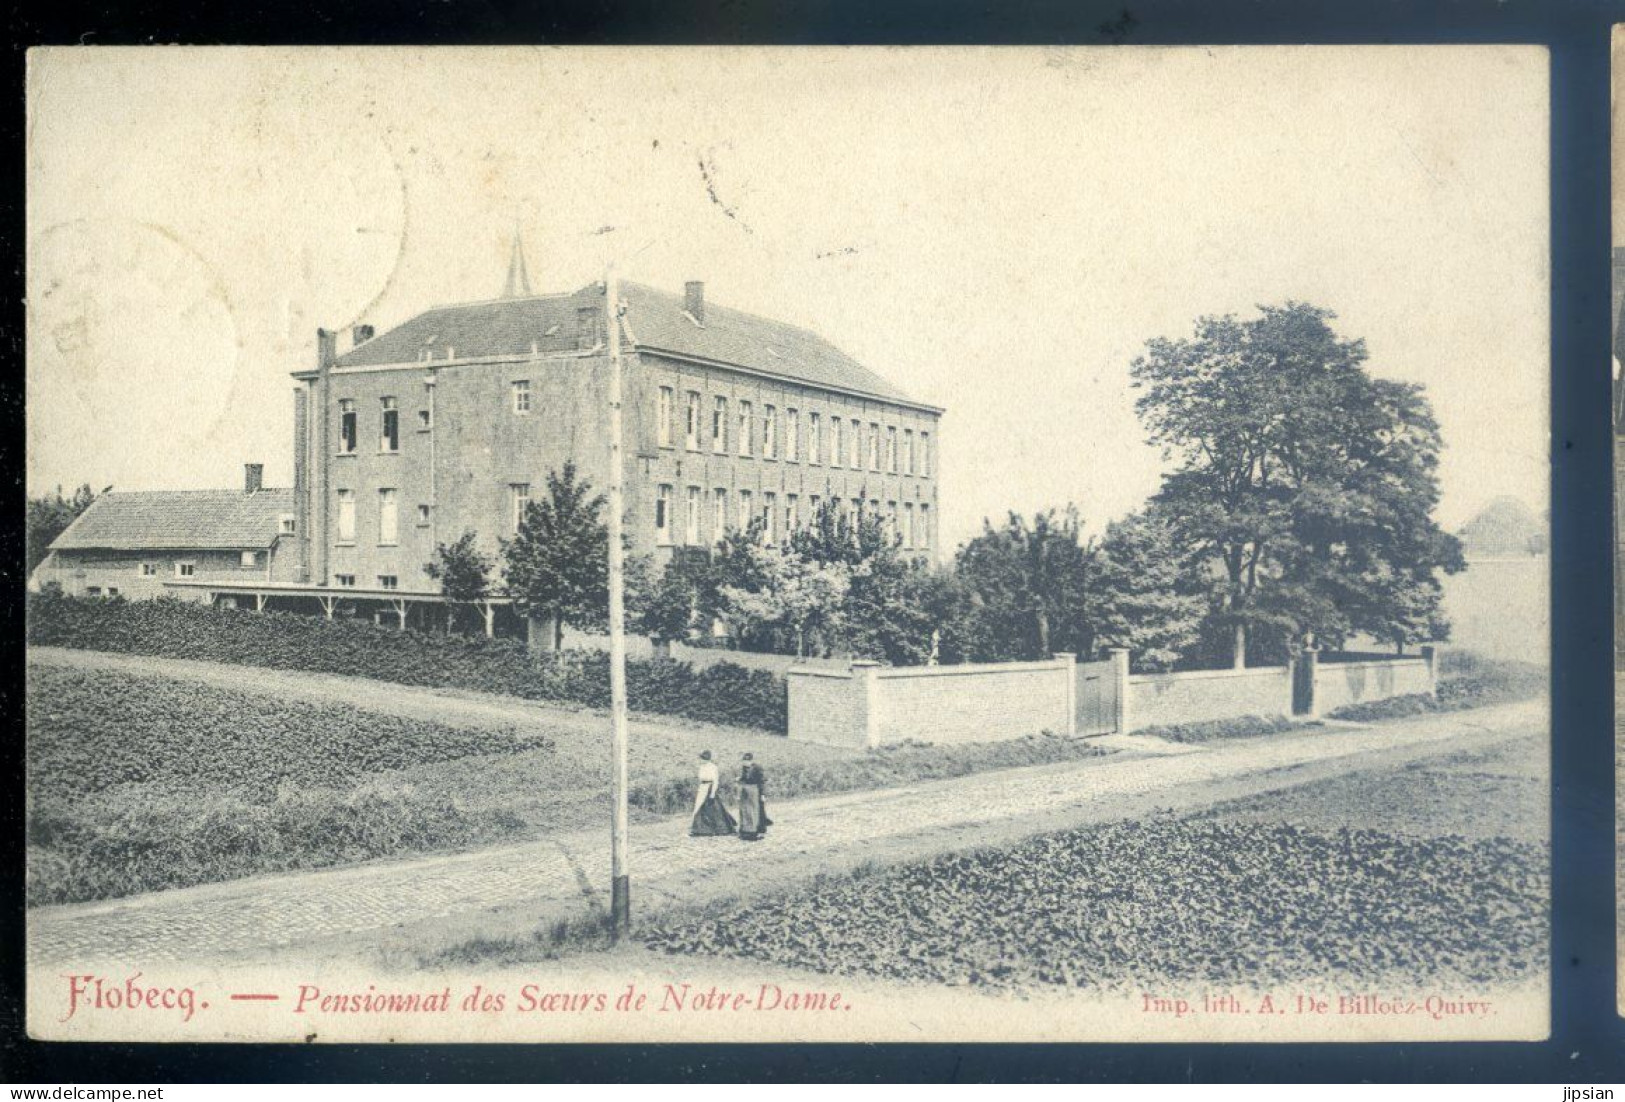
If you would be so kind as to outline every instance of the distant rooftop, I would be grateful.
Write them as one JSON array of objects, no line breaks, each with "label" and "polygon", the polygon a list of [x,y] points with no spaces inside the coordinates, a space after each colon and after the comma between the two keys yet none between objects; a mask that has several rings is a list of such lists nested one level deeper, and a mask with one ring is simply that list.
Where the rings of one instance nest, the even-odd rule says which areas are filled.
[{"label": "distant rooftop", "polygon": [[51,544],[53,550],[256,550],[268,548],[277,538],[281,517],[294,511],[294,498],[292,489],[261,489],[252,493],[236,490],[109,492],[100,496]]}]

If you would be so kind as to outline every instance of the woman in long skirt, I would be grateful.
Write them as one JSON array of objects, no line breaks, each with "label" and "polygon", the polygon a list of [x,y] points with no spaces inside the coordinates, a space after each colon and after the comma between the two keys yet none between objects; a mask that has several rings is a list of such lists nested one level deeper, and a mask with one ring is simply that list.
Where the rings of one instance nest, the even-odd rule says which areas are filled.
[{"label": "woman in long skirt", "polygon": [[760,766],[755,763],[751,754],[746,752],[743,756],[739,782],[740,804],[739,837],[743,840],[756,840],[763,836],[771,822],[766,813],[763,800],[765,788],[765,776]]},{"label": "woman in long skirt", "polygon": [[718,796],[719,772],[711,757],[710,750],[702,751],[698,777],[698,784],[690,831],[691,836],[715,836],[731,834],[735,831],[737,824]]}]

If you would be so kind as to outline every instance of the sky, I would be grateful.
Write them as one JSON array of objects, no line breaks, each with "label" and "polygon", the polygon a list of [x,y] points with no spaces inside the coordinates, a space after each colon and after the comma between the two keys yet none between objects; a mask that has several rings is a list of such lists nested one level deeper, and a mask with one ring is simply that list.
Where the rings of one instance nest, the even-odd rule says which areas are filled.
[{"label": "sky", "polygon": [[163,47],[31,50],[28,87],[28,487],[196,488],[240,485],[242,463],[264,462],[268,485],[292,483],[292,372],[314,366],[316,327],[393,326],[431,306],[498,296],[518,227],[535,291],[566,291],[600,278],[611,262],[622,277],[670,289],[703,279],[708,300],[811,327],[917,399],[947,408],[939,433],[940,523],[948,547],[977,533],[984,517],[1075,503],[1093,529],[1136,507],[1156,488],[1164,462],[1137,423],[1128,367],[1150,338],[1189,335],[1197,317],[1301,299],[1336,311],[1339,334],[1366,340],[1374,374],[1424,383],[1444,431],[1439,519],[1451,528],[1503,493],[1546,509],[1549,454],[1547,54],[1533,47],[926,49],[212,49]]}]

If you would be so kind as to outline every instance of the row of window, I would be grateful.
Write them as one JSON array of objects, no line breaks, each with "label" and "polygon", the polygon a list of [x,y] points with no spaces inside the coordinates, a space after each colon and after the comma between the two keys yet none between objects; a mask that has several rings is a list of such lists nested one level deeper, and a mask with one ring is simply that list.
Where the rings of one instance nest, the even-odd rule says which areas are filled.
[{"label": "row of window", "polygon": [[[257,569],[262,565],[261,552],[250,550],[240,551],[239,564],[241,569]],[[180,561],[173,564],[173,576],[177,578],[191,578],[196,576],[196,563],[191,561]],[[154,562],[141,562],[140,573],[143,578],[156,578],[159,574],[159,565]]]},{"label": "row of window", "polygon": [[[903,502],[901,512],[897,501],[888,501],[881,515],[881,502],[860,498],[832,499],[843,517],[882,515],[889,530],[899,535],[903,550],[930,550],[930,504]],[[752,490],[736,491],[734,512],[730,511],[728,490],[718,487],[711,492],[708,538],[719,543],[731,527],[744,531],[758,515]],[[763,492],[760,514],[763,525],[763,540],[771,545],[795,532],[804,523],[799,494],[785,494],[781,510],[776,492]],[[664,546],[674,543],[674,487],[664,484],[659,485],[655,503],[656,542]],[[687,488],[682,521],[684,543],[691,545],[702,543],[703,490],[696,485]],[[809,495],[807,518],[816,517],[823,501],[820,495]]]},{"label": "row of window", "polygon": [[[782,411],[768,403],[758,424],[751,401],[739,400],[736,409],[734,444],[739,456],[753,457],[759,433],[762,458],[809,463],[923,477],[931,476],[930,432],[892,426],[870,421],[866,427],[860,419],[830,416],[826,427],[821,412],[807,412],[804,430],[801,411],[789,406]],[[729,454],[729,398],[715,396],[709,425],[710,449],[715,454]],[[685,447],[694,452],[702,451],[702,403],[700,391],[686,392]],[[674,389],[663,385],[658,392],[657,440],[660,447],[673,447]]]},{"label": "row of window", "polygon": [[[398,589],[398,575],[390,574],[380,574],[376,576],[377,582],[377,588],[388,590]],[[334,583],[337,587],[346,588],[354,588],[356,584],[356,574],[338,573],[334,575]]]},{"label": "row of window", "polygon": [[[399,536],[399,492],[393,488],[378,489],[377,530],[377,543],[385,546],[398,544]],[[354,490],[340,489],[336,493],[338,508],[336,542],[340,544],[352,544],[356,542],[357,522],[357,502]],[[428,504],[418,504],[417,509],[417,524],[421,527],[430,524],[431,509]]]}]

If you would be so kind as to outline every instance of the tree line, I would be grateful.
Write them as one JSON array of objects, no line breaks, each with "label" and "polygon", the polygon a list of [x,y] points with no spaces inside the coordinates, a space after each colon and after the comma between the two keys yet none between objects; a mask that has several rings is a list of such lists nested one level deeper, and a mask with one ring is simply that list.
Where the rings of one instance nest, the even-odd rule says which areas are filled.
[{"label": "tree line", "polygon": [[[1439,576],[1465,569],[1460,542],[1434,522],[1442,437],[1422,386],[1370,375],[1364,341],[1338,338],[1330,311],[1296,302],[1261,308],[1256,318],[1203,317],[1188,338],[1151,340],[1130,367],[1138,417],[1166,464],[1160,488],[1144,507],[1089,538],[1074,506],[990,521],[942,567],[906,556],[881,516],[848,513],[831,501],[775,546],[765,543],[759,519],[707,550],[680,548],[658,573],[648,558],[628,559],[629,628],[659,641],[722,634],[736,648],[802,655],[843,654],[900,664],[1037,659],[1066,650],[1087,658],[1125,646],[1142,669],[1281,662],[1307,635],[1337,647],[1356,634],[1373,637],[1397,648],[1448,637]],[[505,586],[521,613],[588,630],[603,626],[607,604],[605,500],[568,465],[548,477],[548,495],[530,504],[516,537],[500,547]],[[483,596],[496,561],[480,554],[473,533],[440,548],[429,569],[455,601]]]}]

